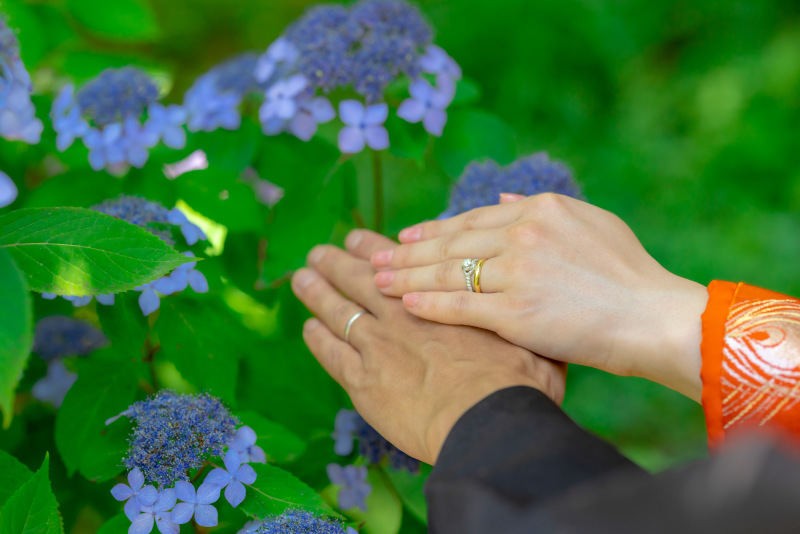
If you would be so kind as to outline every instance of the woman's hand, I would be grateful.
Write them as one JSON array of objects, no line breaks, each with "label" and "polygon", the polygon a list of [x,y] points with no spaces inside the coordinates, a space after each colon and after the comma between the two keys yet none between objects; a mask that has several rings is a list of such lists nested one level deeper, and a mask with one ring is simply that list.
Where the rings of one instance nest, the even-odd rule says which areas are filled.
[{"label": "woman's hand", "polygon": [[[667,272],[644,249],[629,227],[615,215],[586,203],[562,195],[542,194],[503,204],[477,209],[450,219],[421,223],[399,233],[403,245],[374,253],[370,260],[380,271],[375,277],[376,284],[385,295],[402,297],[407,309],[418,317],[447,324],[469,325],[491,330],[515,344],[552,359],[592,366],[620,375],[642,376],[671,387],[698,401],[701,393],[700,368],[701,317],[708,297],[705,287]],[[480,277],[482,294],[467,292],[461,265],[464,258],[486,259]]]},{"label": "woman's hand", "polygon": [[[428,463],[434,463],[446,437],[458,418],[472,406],[491,393],[510,386],[524,385],[539,389],[560,405],[564,393],[565,371],[563,366],[538,357],[526,350],[512,345],[493,333],[468,327],[446,326],[422,320],[407,313],[399,299],[389,298],[379,293],[373,282],[375,272],[369,262],[333,246],[317,246],[308,255],[309,268],[297,271],[291,282],[297,297],[318,317],[305,322],[304,338],[311,351],[326,370],[349,394],[356,408],[365,420],[396,446],[408,454]],[[391,240],[364,231],[351,233],[347,242],[368,258],[371,252],[393,246]],[[352,324],[349,344],[342,339],[345,327],[351,316],[364,309],[371,313],[359,318]]]}]

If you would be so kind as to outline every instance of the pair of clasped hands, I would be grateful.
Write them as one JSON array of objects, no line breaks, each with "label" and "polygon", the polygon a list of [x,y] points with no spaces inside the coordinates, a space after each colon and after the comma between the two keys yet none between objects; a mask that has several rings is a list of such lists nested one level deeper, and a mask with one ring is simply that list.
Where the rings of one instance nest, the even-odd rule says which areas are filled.
[{"label": "pair of clasped hands", "polygon": [[[628,226],[615,215],[584,202],[552,193],[525,197],[503,194],[498,205],[480,208],[449,219],[426,222],[407,228],[399,234],[400,244],[367,230],[354,230],[346,237],[345,250],[329,245],[316,246],[307,256],[308,267],[298,270],[291,281],[294,292],[315,316],[304,324],[303,339],[325,370],[348,392],[357,410],[378,432],[407,454],[433,465],[447,435],[461,415],[486,396],[510,386],[528,386],[541,391],[558,404],[563,400],[567,363],[587,365],[620,375],[640,376],[661,383],[699,401],[701,391],[700,372],[701,315],[708,299],[706,287],[669,273],[648,254]],[[485,259],[480,278],[482,293],[468,292],[461,266],[464,258]],[[344,331],[350,318],[363,309],[369,312],[352,322],[348,342],[344,342]]]}]

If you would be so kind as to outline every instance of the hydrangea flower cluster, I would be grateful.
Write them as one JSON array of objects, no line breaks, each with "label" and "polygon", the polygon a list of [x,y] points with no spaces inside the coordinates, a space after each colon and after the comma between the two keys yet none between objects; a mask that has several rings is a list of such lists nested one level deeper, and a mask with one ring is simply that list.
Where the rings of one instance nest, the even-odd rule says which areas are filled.
[{"label": "hydrangea flower cluster", "polygon": [[31,392],[35,399],[52,404],[56,408],[60,407],[66,394],[77,379],[77,374],[69,371],[61,359],[73,356],[85,356],[98,349],[108,345],[109,341],[105,334],[90,323],[65,316],[51,316],[40,319],[35,328],[33,351],[39,354],[42,359],[49,361],[46,375],[34,383]]},{"label": "hydrangea flower cluster", "polygon": [[546,153],[542,152],[519,159],[503,169],[494,160],[483,163],[474,162],[468,165],[452,191],[448,208],[439,218],[448,218],[476,208],[496,204],[501,193],[514,193],[528,196],[548,192],[557,193],[579,199],[583,198],[579,186],[566,166],[559,162],[550,160]]},{"label": "hydrangea flower cluster", "polygon": [[290,509],[278,516],[261,522],[249,522],[238,534],[358,534],[355,530],[344,525],[340,521],[326,517],[320,517],[306,511]]},{"label": "hydrangea flower cluster", "polygon": [[[148,534],[156,524],[163,534],[178,534],[181,525],[193,519],[199,526],[212,527],[218,524],[218,511],[214,506],[224,488],[224,497],[235,508],[245,499],[245,484],[253,484],[258,476],[248,462],[266,462],[265,454],[255,443],[255,434],[251,428],[244,426],[235,431],[237,422],[220,400],[207,394],[180,395],[168,390],[162,390],[152,397],[134,404],[120,414],[108,420],[106,425],[123,416],[133,419],[136,425],[129,440],[129,452],[123,463],[129,468],[128,485],[118,484],[111,491],[114,498],[126,502],[124,510],[131,523],[129,534]],[[214,456],[223,456],[224,467],[215,467],[196,489],[189,475],[197,472]]]},{"label": "hydrangea flower cluster", "polygon": [[[172,245],[176,244],[167,225],[175,225],[179,226],[187,244],[192,245],[206,237],[201,229],[189,221],[187,217],[177,208],[170,210],[158,203],[134,196],[121,195],[115,199],[105,201],[91,208],[96,210],[137,225]],[[170,274],[134,289],[142,292],[139,297],[139,306],[145,316],[152,314],[160,307],[159,293],[166,296],[183,291],[190,286],[197,293],[207,293],[209,288],[207,280],[203,274],[195,269],[197,262],[190,262],[179,266]],[[115,299],[114,294],[79,296],[61,296],[65,299],[70,300],[76,307],[88,305],[94,297],[102,305],[114,305]],[[53,299],[59,295],[51,293],[42,293],[42,298]],[[186,251],[184,255],[194,257],[193,253]]]},{"label": "hydrangea flower cluster", "polygon": [[186,137],[183,127],[187,119],[187,112],[182,106],[172,105],[166,107],[158,103],[159,89],[154,80],[141,70],[130,66],[117,69],[107,69],[88,82],[78,91],[71,85],[65,86],[54,101],[51,113],[52,123],[57,134],[56,145],[60,152],[70,147],[77,138],[82,138],[84,144],[89,150],[89,163],[94,170],[106,169],[113,174],[122,175],[131,167],[142,168],[149,158],[149,150],[161,141],[169,147],[179,149],[185,147]]},{"label": "hydrangea flower cluster", "polygon": [[372,464],[378,464],[385,458],[389,459],[389,465],[395,469],[405,469],[413,474],[419,471],[419,461],[407,455],[395,447],[366,422],[356,411],[343,409],[338,412],[335,420],[333,437],[335,441],[334,450],[339,456],[347,456],[353,452],[354,438],[358,440],[358,453]]},{"label": "hydrangea flower cluster", "polygon": [[8,25],[4,17],[0,13],[0,137],[11,140],[20,140],[30,144],[38,144],[43,130],[43,124],[35,115],[35,109],[30,97],[32,90],[32,86],[29,74],[21,60],[18,40],[14,32]]}]

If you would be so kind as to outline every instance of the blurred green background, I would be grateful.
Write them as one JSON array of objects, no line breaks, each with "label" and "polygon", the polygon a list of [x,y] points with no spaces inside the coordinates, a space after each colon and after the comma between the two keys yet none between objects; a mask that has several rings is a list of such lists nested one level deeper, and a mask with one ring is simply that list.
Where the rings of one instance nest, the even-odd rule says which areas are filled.
[{"label": "blurred green background", "polygon": [[[714,279],[739,280],[800,296],[800,171],[794,160],[800,149],[800,4],[794,0],[723,1],[599,0],[426,0],[418,3],[436,30],[436,42],[450,53],[483,92],[477,105],[498,115],[516,131],[519,155],[544,150],[571,166],[592,202],[619,215],[632,227],[650,253],[671,271],[705,284]],[[167,101],[179,102],[194,78],[224,58],[244,50],[262,50],[313,2],[305,0],[7,0],[0,5],[20,32],[23,56],[38,93],[50,94],[65,81],[66,72],[80,83],[108,67],[136,64],[158,74],[169,91]],[[675,393],[641,380],[615,377],[572,366],[565,409],[581,423],[608,438],[649,469],[658,470],[707,453],[701,407]]]}]

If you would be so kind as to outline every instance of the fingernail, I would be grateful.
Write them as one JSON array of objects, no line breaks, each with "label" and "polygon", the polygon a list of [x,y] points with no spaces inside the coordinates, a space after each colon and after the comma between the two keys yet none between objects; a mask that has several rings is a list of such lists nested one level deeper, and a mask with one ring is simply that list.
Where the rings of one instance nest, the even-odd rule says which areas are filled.
[{"label": "fingernail", "polygon": [[312,319],[309,319],[304,323],[303,330],[304,333],[309,333],[320,325],[320,321],[319,320],[315,318],[310,318]]},{"label": "fingernail", "polygon": [[501,193],[499,201],[501,204],[515,202],[521,200],[526,197],[524,195],[509,193]]},{"label": "fingernail", "polygon": [[403,295],[402,299],[406,307],[411,308],[416,307],[420,297],[418,294],[412,293],[407,294]]},{"label": "fingernail", "polygon": [[375,275],[375,282],[378,287],[385,288],[389,286],[392,282],[395,276],[395,272],[391,271],[387,271],[385,272],[380,272]]},{"label": "fingernail", "polygon": [[312,251],[308,254],[307,261],[309,265],[317,265],[321,260],[324,255],[325,251],[323,247],[318,246],[311,250]]},{"label": "fingernail", "polygon": [[293,277],[293,284],[300,289],[305,289],[309,285],[317,278],[317,274],[313,270],[307,269],[299,269]]},{"label": "fingernail", "polygon": [[348,235],[345,241],[345,246],[347,250],[354,250],[359,244],[363,240],[364,232],[357,230],[352,230]]},{"label": "fingernail", "polygon": [[422,230],[420,226],[412,226],[401,231],[398,237],[401,242],[406,243],[418,241],[420,239]]},{"label": "fingernail", "polygon": [[382,267],[387,266],[390,262],[392,258],[393,254],[393,250],[383,250],[385,251],[380,251],[373,254],[371,260],[373,265],[377,267]]}]

